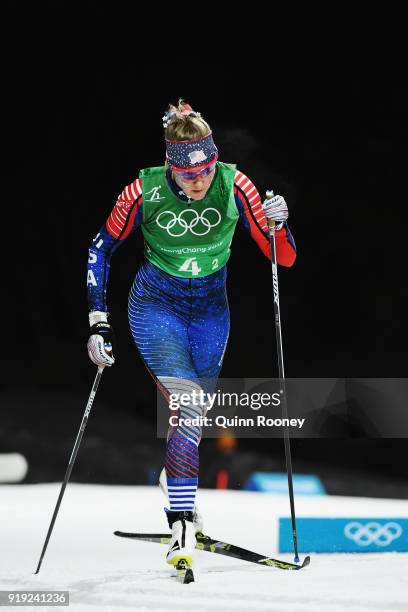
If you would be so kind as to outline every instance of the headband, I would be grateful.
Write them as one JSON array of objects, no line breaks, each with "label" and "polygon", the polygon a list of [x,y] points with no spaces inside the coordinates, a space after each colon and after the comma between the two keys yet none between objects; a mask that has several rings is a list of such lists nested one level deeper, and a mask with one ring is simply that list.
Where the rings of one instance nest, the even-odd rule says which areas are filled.
[{"label": "headband", "polygon": [[212,132],[208,135],[198,140],[178,141],[174,141],[166,140],[166,156],[168,165],[174,170],[183,170],[187,168],[202,169],[214,163],[218,158],[218,151],[215,145],[212,136]]}]

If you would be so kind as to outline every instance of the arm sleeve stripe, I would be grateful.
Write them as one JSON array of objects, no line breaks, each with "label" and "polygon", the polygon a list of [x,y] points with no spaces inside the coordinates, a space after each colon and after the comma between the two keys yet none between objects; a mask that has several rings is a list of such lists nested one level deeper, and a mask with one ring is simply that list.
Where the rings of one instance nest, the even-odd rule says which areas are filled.
[{"label": "arm sleeve stripe", "polygon": [[[254,199],[258,196],[259,198],[259,195],[256,190],[255,186],[254,185],[251,189],[245,190],[247,198],[252,199]],[[255,191],[255,195],[250,198],[249,197],[249,195],[254,191]],[[243,188],[244,190],[244,187]]]},{"label": "arm sleeve stripe", "polygon": [[142,192],[140,179],[136,179],[130,186],[133,198],[136,199]]},{"label": "arm sleeve stripe", "polygon": [[117,201],[106,223],[106,228],[111,236],[117,239],[123,240],[128,236],[131,230],[136,213],[142,202],[142,188],[140,179],[137,179],[125,188],[119,196]]},{"label": "arm sleeve stripe", "polygon": [[132,230],[134,222],[135,217],[142,203],[142,196],[140,195],[131,208],[127,223],[124,227],[119,237],[122,240],[126,239]]},{"label": "arm sleeve stripe", "polygon": [[263,213],[263,209],[259,210],[263,215],[262,223],[260,223],[253,211],[251,206],[245,196],[245,194],[240,188],[235,185],[236,190],[239,197],[244,207],[245,214],[248,220],[250,227],[250,231],[251,235],[255,238],[254,234],[254,230],[258,230],[263,236],[269,240],[266,230],[267,226],[266,219]]},{"label": "arm sleeve stripe", "polygon": [[127,215],[123,213],[123,211],[118,207],[114,209],[113,213],[119,222],[126,222],[126,219]]},{"label": "arm sleeve stripe", "polygon": [[235,175],[235,184],[239,186],[245,179],[246,177],[244,174],[239,171],[237,171]]},{"label": "arm sleeve stripe", "polygon": [[121,230],[121,226],[116,223],[112,212],[107,222],[107,228],[109,232],[113,237],[117,238]]}]

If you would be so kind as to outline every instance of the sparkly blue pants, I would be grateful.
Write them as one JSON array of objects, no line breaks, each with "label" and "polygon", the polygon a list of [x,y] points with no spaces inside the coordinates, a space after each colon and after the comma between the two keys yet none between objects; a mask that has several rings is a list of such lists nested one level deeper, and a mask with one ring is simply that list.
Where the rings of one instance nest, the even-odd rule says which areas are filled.
[{"label": "sparkly blue pants", "polygon": [[[161,388],[167,393],[182,392],[199,388],[209,392],[215,387],[229,335],[229,311],[226,290],[226,267],[206,277],[188,279],[170,275],[145,260],[137,273],[129,297],[129,321],[132,334],[141,357]],[[198,479],[198,446],[201,436],[201,427],[178,427],[168,436],[165,466],[168,479]],[[206,408],[191,406],[185,409],[186,416],[192,417],[201,415]]]}]

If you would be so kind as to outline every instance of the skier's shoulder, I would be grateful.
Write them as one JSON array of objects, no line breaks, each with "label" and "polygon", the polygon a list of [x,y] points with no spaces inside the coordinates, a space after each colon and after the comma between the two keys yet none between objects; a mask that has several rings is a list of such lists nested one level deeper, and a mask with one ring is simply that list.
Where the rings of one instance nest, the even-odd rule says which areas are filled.
[{"label": "skier's shoulder", "polygon": [[234,193],[239,194],[246,199],[252,201],[258,192],[257,188],[251,179],[248,175],[240,170],[236,169],[234,180]]},{"label": "skier's shoulder", "polygon": [[216,165],[218,169],[220,169],[225,171],[234,172],[235,175],[236,168],[236,164],[232,163],[228,163],[219,161],[217,161]]},{"label": "skier's shoulder", "polygon": [[235,169],[234,184],[238,185],[242,185],[248,182],[253,183],[251,179],[246,173],[239,169],[235,167]]},{"label": "skier's shoulder", "polygon": [[119,195],[118,194],[116,205],[122,205],[126,204],[128,206],[134,203],[142,194],[142,182],[140,177],[135,179],[125,187]]},{"label": "skier's shoulder", "polygon": [[156,166],[152,167],[149,167],[141,169],[139,175],[139,180],[143,181],[144,177],[145,179],[152,178],[157,178],[161,177],[165,174],[166,168],[165,166]]}]

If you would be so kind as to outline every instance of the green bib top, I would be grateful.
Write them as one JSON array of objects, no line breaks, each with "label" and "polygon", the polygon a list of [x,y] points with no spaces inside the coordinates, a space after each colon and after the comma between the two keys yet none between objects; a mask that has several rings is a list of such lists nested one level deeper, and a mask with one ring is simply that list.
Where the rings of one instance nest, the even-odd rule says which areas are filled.
[{"label": "green bib top", "polygon": [[189,278],[206,276],[215,272],[225,265],[230,255],[230,246],[239,214],[235,202],[233,190],[235,171],[235,165],[217,162],[215,175],[208,191],[203,199],[186,203],[176,197],[166,182],[166,166],[149,168],[141,170],[140,175],[142,182],[143,204],[143,218],[141,227],[144,237],[144,250],[146,258],[155,265],[171,275]]}]

